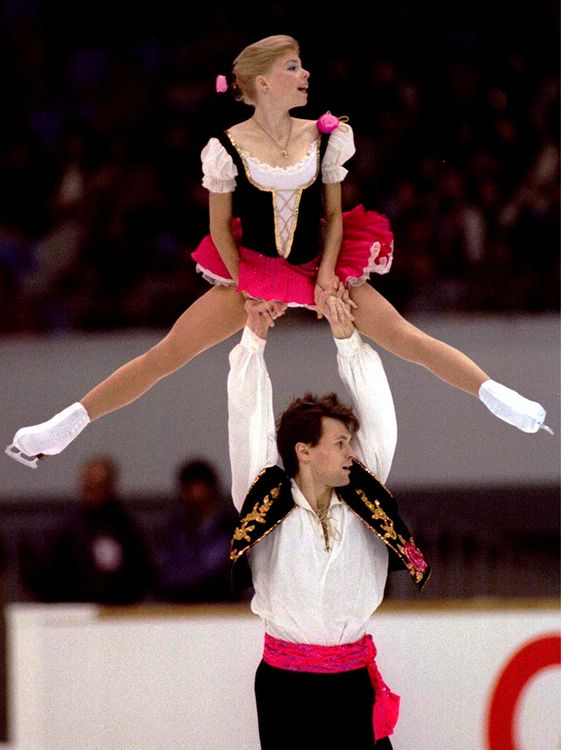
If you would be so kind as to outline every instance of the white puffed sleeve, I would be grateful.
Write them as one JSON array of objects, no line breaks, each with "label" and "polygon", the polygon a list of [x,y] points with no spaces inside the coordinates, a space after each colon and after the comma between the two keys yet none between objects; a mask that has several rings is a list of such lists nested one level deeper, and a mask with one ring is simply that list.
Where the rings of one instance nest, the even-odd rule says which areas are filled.
[{"label": "white puffed sleeve", "polygon": [[352,128],[347,123],[342,123],[330,134],[326,150],[321,165],[323,183],[330,184],[342,182],[345,178],[348,172],[342,165],[352,157],[355,152],[355,148],[353,132]]},{"label": "white puffed sleeve", "polygon": [[211,138],[201,152],[201,157],[203,174],[202,185],[211,192],[220,193],[225,193],[234,192],[236,185],[236,178],[238,172],[232,158],[221,143],[217,138]]}]

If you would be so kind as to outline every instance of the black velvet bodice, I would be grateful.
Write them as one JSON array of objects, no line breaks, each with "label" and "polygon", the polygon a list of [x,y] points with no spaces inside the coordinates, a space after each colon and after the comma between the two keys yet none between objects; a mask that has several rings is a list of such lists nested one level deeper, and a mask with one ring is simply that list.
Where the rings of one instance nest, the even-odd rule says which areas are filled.
[{"label": "black velvet bodice", "polygon": [[[281,241],[276,237],[275,206],[275,189],[264,188],[253,182],[241,155],[228,135],[220,133],[217,137],[233,159],[238,171],[237,184],[233,196],[233,214],[240,219],[242,230],[242,245],[254,251],[270,257],[282,257]],[[300,189],[295,210],[297,215],[291,245],[285,256],[287,261],[293,265],[298,265],[311,261],[319,255],[322,249],[321,220],[323,215],[321,162],[329,138],[319,134],[316,176],[312,182]]]}]

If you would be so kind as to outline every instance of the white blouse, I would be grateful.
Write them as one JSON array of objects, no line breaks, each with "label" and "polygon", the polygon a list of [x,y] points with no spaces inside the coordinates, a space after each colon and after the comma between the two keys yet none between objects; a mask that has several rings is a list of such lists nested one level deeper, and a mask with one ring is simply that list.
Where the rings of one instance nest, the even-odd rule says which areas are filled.
[{"label": "white blouse", "polygon": [[[249,554],[255,592],[250,609],[263,620],[267,632],[274,637],[291,642],[336,645],[357,640],[365,635],[367,621],[382,601],[387,575],[388,549],[333,492],[329,507],[329,523],[331,542],[327,550],[320,520],[293,480],[292,491],[295,507],[278,527],[252,548]],[[277,464],[278,456],[276,445],[271,383],[264,359],[265,341],[257,337],[249,328],[245,328],[240,343],[231,351],[228,384],[229,438],[233,501],[239,512],[251,482],[263,468]],[[354,438],[353,446],[359,458],[381,481],[385,481],[390,469],[397,440],[397,427],[392,396],[379,355],[355,332],[350,339],[336,340],[338,373],[350,396],[361,426]]]},{"label": "white blouse", "polygon": [[[294,212],[300,189],[312,182],[317,174],[317,140],[313,141],[306,155],[298,162],[287,167],[271,166],[260,161],[247,152],[239,148],[232,137],[231,140],[241,157],[249,180],[263,190],[269,190],[273,193],[277,224],[280,232],[280,238],[285,257],[290,239]],[[211,192],[226,193],[235,191],[238,171],[231,156],[217,138],[211,138],[201,152],[203,176],[202,185]],[[335,184],[343,181],[349,171],[343,165],[355,152],[354,138],[352,129],[347,123],[341,123],[337,129],[330,134],[325,152],[320,166],[323,184]]]}]

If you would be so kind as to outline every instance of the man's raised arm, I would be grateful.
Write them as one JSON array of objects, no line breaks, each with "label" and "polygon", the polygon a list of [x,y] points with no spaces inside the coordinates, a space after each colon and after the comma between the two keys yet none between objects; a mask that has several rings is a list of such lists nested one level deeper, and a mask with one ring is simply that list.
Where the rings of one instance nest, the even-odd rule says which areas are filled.
[{"label": "man's raised arm", "polygon": [[360,428],[355,437],[354,446],[360,460],[381,482],[385,482],[390,471],[397,441],[397,423],[392,395],[379,354],[369,345],[362,340],[354,325],[352,312],[349,304],[335,296],[329,296],[323,313],[329,322],[337,348],[337,360],[339,374],[353,402],[354,410],[360,421]]},{"label": "man's raised arm", "polygon": [[240,341],[229,354],[230,369],[228,379],[228,429],[233,501],[237,509],[241,508],[250,486],[261,470],[277,463],[278,455],[276,445],[271,383],[264,359],[264,351],[268,331],[277,316],[283,314],[284,308],[280,308],[278,303],[262,303],[249,300],[246,304],[248,318]]}]

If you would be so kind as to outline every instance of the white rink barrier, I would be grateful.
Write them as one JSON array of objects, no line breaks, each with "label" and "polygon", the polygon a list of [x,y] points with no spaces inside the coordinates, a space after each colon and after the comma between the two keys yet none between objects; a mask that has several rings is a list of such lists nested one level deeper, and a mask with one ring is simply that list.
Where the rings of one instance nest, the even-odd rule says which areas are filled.
[{"label": "white rink barrier", "polygon": [[[91,606],[13,604],[7,610],[9,673],[9,739],[12,750],[225,750],[259,750],[252,682],[262,646],[262,626],[246,605],[186,607],[141,607],[110,610]],[[482,602],[465,603],[388,603],[373,616],[369,626],[377,647],[379,668],[391,688],[401,695],[401,715],[393,739],[394,750],[558,750],[560,746],[560,609],[557,601]]]}]

